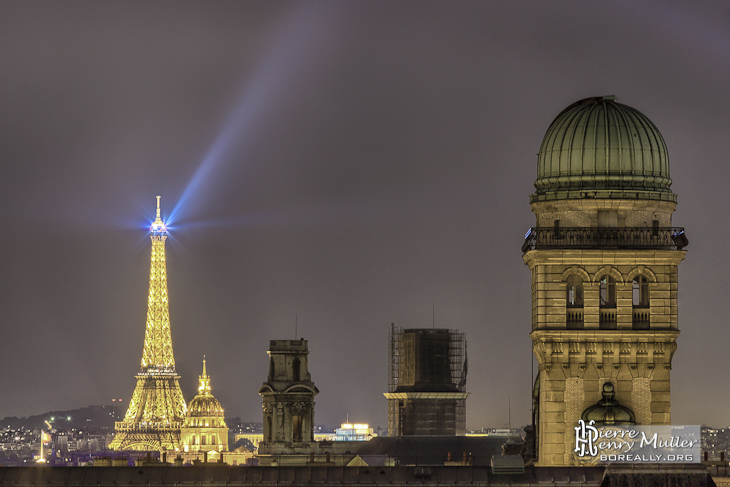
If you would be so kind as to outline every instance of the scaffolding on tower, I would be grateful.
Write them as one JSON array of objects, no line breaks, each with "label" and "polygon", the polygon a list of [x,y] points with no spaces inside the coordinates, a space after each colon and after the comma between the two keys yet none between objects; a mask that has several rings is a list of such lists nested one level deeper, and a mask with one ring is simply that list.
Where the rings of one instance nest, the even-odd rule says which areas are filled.
[{"label": "scaffolding on tower", "polygon": [[[451,430],[450,426],[443,425],[454,423],[457,433],[465,429],[466,415],[466,378],[468,366],[465,334],[457,330],[438,328],[413,328],[405,329],[392,324],[389,336],[389,365],[388,396],[399,401],[390,403],[389,431],[397,431],[400,435],[407,434],[408,424],[418,424],[417,431],[438,431]],[[404,414],[411,415],[410,419],[405,418]],[[445,407],[447,402],[454,407]],[[410,399],[411,405],[406,404]]]}]

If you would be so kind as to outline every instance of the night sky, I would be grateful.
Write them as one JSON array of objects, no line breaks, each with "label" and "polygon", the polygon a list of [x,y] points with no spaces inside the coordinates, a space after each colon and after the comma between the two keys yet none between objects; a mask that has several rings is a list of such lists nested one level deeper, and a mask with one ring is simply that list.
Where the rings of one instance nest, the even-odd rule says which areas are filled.
[{"label": "night sky", "polygon": [[715,1],[509,2],[348,1],[344,2],[34,2],[0,2],[0,416],[22,416],[131,398],[143,346],[150,254],[149,227],[158,193],[172,229],[166,248],[174,355],[186,400],[193,398],[205,353],[214,392],[230,415],[261,422],[260,384],[266,379],[268,340],[296,338],[309,339],[311,375],[318,389],[315,422],[333,427],[346,420],[387,426],[387,348],[389,325],[456,328],[466,333],[469,353],[467,423],[469,428],[506,425],[511,400],[513,427],[529,422],[531,385],[530,276],[519,251],[525,231],[535,223],[528,203],[536,173],[536,154],[548,125],[565,106],[588,96],[612,95],[648,116],[661,130],[669,149],[674,192],[679,196],[673,224],[687,228],[689,254],[680,267],[680,339],[672,370],[672,423],[730,425],[729,229],[730,134],[730,5]]}]

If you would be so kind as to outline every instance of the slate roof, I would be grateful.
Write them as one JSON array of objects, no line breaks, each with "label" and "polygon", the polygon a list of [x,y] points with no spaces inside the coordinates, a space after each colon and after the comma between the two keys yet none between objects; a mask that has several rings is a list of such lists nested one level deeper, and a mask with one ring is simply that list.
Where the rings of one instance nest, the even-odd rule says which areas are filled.
[{"label": "slate roof", "polygon": [[452,455],[452,461],[462,461],[464,451],[470,456],[473,466],[491,466],[492,455],[502,455],[502,445],[509,439],[504,437],[435,436],[405,436],[401,437],[376,437],[365,443],[354,453],[362,457],[380,455],[395,458],[399,465],[444,465],[450,451]]},{"label": "slate roof", "polygon": [[115,486],[136,487],[263,487],[336,486],[359,487],[426,485],[457,487],[519,486],[644,487],[670,486],[675,487],[714,487],[715,483],[702,465],[579,467],[526,467],[523,474],[496,474],[488,467],[403,466],[397,467],[330,467],[326,466],[274,467],[211,465],[206,466],[82,467],[58,467],[44,466],[22,467],[0,467],[0,487],[110,487]]},{"label": "slate roof", "polygon": [[239,487],[284,486],[288,487],[307,486],[349,486],[353,487],[407,485],[467,486],[472,487],[499,485],[519,486],[523,485],[600,487],[604,471],[601,467],[569,468],[540,468],[528,467],[523,475],[496,475],[487,467],[311,467],[249,467],[225,466],[197,466],[93,467],[0,467],[0,487],[106,487],[122,485],[126,487],[158,487],[165,486],[188,487]]}]

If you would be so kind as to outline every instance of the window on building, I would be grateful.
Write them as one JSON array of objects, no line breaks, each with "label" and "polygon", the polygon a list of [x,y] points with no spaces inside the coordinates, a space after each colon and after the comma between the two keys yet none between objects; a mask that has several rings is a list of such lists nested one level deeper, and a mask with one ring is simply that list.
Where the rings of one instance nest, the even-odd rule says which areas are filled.
[{"label": "window on building", "polygon": [[616,308],[616,282],[614,278],[607,275],[602,278],[600,282],[600,306],[606,308]]},{"label": "window on building", "polygon": [[567,284],[566,305],[569,307],[583,307],[583,281],[580,275],[572,275],[567,279]]},{"label": "window on building", "polygon": [[633,329],[650,329],[650,311],[649,288],[649,280],[644,275],[638,275],[633,281],[632,293],[633,315]]},{"label": "window on building", "polygon": [[633,300],[633,307],[638,308],[648,308],[650,303],[649,298],[649,283],[648,278],[642,275],[638,275],[633,282],[633,292],[632,296]]},{"label": "window on building", "polygon": [[578,275],[572,275],[567,279],[566,294],[566,329],[580,329],[584,327],[583,312],[583,279]]}]

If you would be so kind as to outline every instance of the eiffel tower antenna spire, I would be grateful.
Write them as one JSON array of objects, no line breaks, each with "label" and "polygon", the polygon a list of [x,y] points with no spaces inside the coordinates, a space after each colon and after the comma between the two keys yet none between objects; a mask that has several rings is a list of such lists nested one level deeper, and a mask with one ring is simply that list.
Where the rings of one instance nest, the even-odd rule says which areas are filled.
[{"label": "eiffel tower antenna spire", "polygon": [[123,421],[115,424],[116,435],[109,446],[111,449],[144,451],[179,450],[180,428],[186,412],[186,405],[178,381],[180,377],[176,372],[172,346],[168,301],[165,247],[167,228],[160,214],[160,196],[157,196],[156,217],[150,227],[150,237],[152,242],[147,318],[143,351],[136,387]]}]

